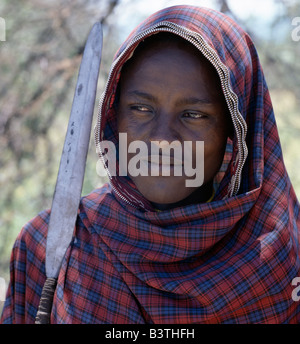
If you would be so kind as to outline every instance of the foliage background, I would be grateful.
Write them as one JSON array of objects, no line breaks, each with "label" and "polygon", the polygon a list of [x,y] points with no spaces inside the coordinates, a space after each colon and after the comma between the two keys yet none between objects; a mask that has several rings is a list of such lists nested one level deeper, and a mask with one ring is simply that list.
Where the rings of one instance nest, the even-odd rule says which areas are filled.
[{"label": "foliage background", "polygon": [[[103,23],[104,33],[104,47],[101,66],[96,107],[109,70],[113,55],[119,45],[134,26],[152,12],[148,2],[140,0],[44,0],[21,1],[17,0],[2,0],[0,4],[0,16],[6,20],[6,42],[0,42],[0,184],[1,191],[0,202],[0,276],[9,281],[9,262],[11,249],[15,239],[22,226],[40,211],[51,206],[56,177],[80,62],[87,35],[93,23],[99,20]],[[240,17],[232,5],[239,0],[211,0],[211,6],[234,17],[251,35],[257,47],[270,90],[278,125],[287,168],[297,194],[300,199],[300,41],[294,42],[290,36],[293,29],[291,22],[294,17],[300,17],[300,0],[270,0],[278,10],[271,20],[260,29],[255,16]],[[105,182],[96,173],[97,157],[92,134],[83,189],[84,195]],[[188,1],[160,1],[159,8]],[[203,0],[196,3],[203,6]]]}]

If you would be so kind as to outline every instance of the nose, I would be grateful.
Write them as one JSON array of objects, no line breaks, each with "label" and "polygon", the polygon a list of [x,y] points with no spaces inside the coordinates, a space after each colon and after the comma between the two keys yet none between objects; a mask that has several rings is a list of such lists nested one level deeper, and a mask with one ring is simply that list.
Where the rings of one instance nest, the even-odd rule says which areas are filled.
[{"label": "nose", "polygon": [[168,141],[164,139],[162,140],[151,140],[152,144],[153,144],[159,148],[160,149],[169,148],[171,143],[172,143],[171,147],[175,149],[177,147],[181,147],[181,142],[178,140],[172,140]]},{"label": "nose", "polygon": [[170,112],[161,112],[153,123],[153,127],[151,129],[150,141],[157,141],[157,145],[161,148],[163,148],[173,141],[180,141],[180,135],[178,123],[174,117]]}]

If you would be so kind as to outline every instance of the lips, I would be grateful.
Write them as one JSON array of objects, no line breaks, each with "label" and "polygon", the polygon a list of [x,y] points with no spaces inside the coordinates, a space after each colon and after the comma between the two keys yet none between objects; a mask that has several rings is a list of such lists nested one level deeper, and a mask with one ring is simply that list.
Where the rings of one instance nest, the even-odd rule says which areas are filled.
[{"label": "lips", "polygon": [[181,160],[173,157],[160,155],[150,155],[148,156],[144,156],[140,158],[141,167],[144,171],[148,170],[148,176],[182,176],[183,164]]},{"label": "lips", "polygon": [[181,159],[179,159],[166,155],[151,155],[149,156],[144,156],[140,158],[141,161],[146,162],[152,165],[167,166],[171,166],[169,167],[176,166],[183,166],[183,163]]}]

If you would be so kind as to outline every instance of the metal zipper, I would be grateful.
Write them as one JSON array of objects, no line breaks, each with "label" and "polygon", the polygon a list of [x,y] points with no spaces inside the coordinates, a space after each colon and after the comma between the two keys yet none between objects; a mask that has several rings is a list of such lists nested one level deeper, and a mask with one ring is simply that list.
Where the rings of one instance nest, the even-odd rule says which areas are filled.
[{"label": "metal zipper", "polygon": [[[234,196],[239,191],[242,170],[248,154],[246,142],[247,125],[238,109],[238,97],[231,88],[230,83],[230,77],[228,69],[221,61],[217,53],[208,44],[201,35],[172,22],[162,21],[145,30],[139,34],[135,36],[124,50],[113,63],[110,71],[104,92],[103,92],[99,103],[97,121],[95,128],[95,140],[97,149],[101,150],[100,144],[102,133],[100,133],[103,103],[114,72],[119,62],[135,44],[135,43],[152,34],[160,32],[170,32],[180,36],[195,46],[212,64],[215,68],[220,78],[222,89],[229,109],[236,134],[238,143],[238,152],[235,164],[237,164],[236,170],[230,181],[227,197]],[[112,187],[115,193],[125,202],[133,206],[124,196],[122,196],[112,183]],[[108,169],[106,169],[109,179],[113,180]],[[104,159],[102,154],[99,155],[104,165]]]}]

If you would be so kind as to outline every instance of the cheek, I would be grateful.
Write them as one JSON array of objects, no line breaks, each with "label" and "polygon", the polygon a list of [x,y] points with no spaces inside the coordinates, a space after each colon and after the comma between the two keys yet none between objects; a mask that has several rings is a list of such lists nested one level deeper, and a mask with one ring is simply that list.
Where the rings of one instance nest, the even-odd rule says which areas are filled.
[{"label": "cheek", "polygon": [[118,132],[121,133],[127,133],[129,142],[132,140],[138,140],[141,135],[143,128],[138,124],[136,120],[131,119],[130,116],[123,112],[124,113],[120,113],[117,117],[117,124]]},{"label": "cheek", "polygon": [[117,126],[118,132],[127,132],[128,125],[128,121],[126,117],[127,116],[122,115],[122,112],[118,111],[117,114]]},{"label": "cheek", "polygon": [[214,139],[209,140],[204,142],[204,161],[205,179],[206,181],[213,178],[216,175],[220,168],[222,164],[224,157],[227,139],[228,138],[224,136],[221,140],[220,138],[214,140]]}]

